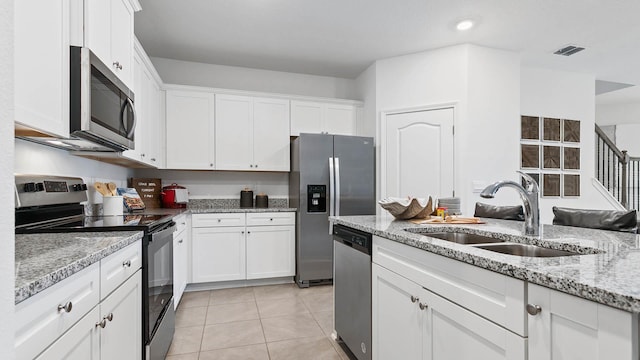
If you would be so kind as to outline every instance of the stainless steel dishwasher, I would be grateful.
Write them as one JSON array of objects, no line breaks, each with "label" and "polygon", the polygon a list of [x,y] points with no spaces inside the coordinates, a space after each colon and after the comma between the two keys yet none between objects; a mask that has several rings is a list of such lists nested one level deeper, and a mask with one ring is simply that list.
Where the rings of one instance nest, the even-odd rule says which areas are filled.
[{"label": "stainless steel dishwasher", "polygon": [[338,336],[359,360],[371,360],[371,318],[372,314],[371,295],[371,251],[372,235],[361,231],[340,225],[335,225],[333,229],[334,249],[334,307],[335,329]]}]

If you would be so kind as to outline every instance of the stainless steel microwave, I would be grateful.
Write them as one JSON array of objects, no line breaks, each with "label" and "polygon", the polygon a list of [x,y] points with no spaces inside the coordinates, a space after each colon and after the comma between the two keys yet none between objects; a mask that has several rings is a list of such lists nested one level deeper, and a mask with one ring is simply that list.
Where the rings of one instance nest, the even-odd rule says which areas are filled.
[{"label": "stainless steel microwave", "polygon": [[70,54],[70,136],[85,139],[117,151],[134,149],[135,141],[136,114],[134,104],[134,93],[111,71],[110,67],[105,64],[88,48],[71,46]]}]

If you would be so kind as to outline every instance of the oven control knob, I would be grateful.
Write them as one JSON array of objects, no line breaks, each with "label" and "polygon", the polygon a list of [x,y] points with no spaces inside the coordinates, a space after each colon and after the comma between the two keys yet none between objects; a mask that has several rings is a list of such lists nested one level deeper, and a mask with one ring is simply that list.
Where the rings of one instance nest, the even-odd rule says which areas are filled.
[{"label": "oven control knob", "polygon": [[37,183],[35,184],[36,190],[34,191],[38,192],[46,190],[45,189],[44,184],[42,183]]},{"label": "oven control knob", "polygon": [[24,192],[35,192],[36,190],[36,184],[32,182],[28,183],[25,183],[23,188]]}]

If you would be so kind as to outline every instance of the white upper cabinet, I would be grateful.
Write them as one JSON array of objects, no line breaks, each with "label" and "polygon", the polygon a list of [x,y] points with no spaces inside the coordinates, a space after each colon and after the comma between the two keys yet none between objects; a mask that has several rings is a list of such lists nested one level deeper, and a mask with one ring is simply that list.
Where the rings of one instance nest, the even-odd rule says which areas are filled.
[{"label": "white upper cabinet", "polygon": [[85,0],[85,45],[91,49],[126,85],[131,88],[133,83],[134,25],[134,10],[129,0]]},{"label": "white upper cabinet", "polygon": [[69,57],[70,15],[69,0],[22,0],[14,2],[14,82],[15,122],[54,136],[69,137]]},{"label": "white upper cabinet", "polygon": [[356,131],[356,119],[357,109],[354,105],[301,101],[291,101],[291,136],[299,136],[300,133],[325,133],[343,135],[355,135]]},{"label": "white upper cabinet", "polygon": [[173,169],[213,170],[215,165],[214,146],[215,133],[214,120],[214,93],[201,91],[166,90],[166,168]]},{"label": "white upper cabinet", "polygon": [[216,113],[215,117],[216,137],[215,143],[216,151],[216,169],[221,170],[276,171],[289,171],[289,100],[230,95],[216,95]]}]

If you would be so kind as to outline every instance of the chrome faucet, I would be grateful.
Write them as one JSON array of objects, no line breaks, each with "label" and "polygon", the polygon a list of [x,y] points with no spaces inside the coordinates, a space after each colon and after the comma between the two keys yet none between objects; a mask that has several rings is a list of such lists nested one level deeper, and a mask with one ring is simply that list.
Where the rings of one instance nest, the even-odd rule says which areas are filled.
[{"label": "chrome faucet", "polygon": [[515,188],[518,192],[520,197],[523,202],[523,206],[525,221],[525,235],[539,236],[540,232],[539,213],[538,197],[539,191],[538,185],[532,177],[520,171],[517,172],[525,179],[526,187],[524,187],[517,182],[504,180],[496,182],[488,186],[481,192],[480,196],[484,198],[493,198],[496,192],[501,188],[505,186]]}]

